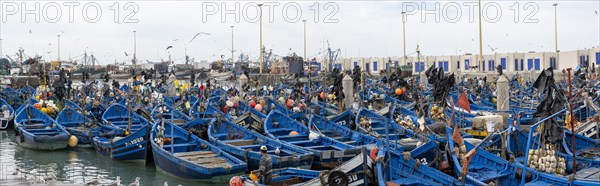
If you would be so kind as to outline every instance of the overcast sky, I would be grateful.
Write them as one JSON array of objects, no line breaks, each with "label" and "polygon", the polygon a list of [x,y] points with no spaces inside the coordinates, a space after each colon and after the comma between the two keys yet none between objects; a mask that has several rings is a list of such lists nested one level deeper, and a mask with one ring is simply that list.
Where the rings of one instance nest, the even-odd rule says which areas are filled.
[{"label": "overcast sky", "polygon": [[[130,60],[133,52],[133,31],[137,30],[137,59],[156,61],[168,59],[169,53],[177,62],[182,62],[186,53],[197,60],[217,60],[223,55],[231,57],[231,26],[234,26],[234,48],[237,60],[240,51],[247,54],[254,60],[258,58],[259,42],[259,27],[256,4],[263,1],[241,1],[237,10],[223,16],[224,9],[234,10],[237,2],[207,1],[154,1],[80,2],[75,6],[76,1],[40,1],[38,11],[24,12],[24,9],[35,10],[36,1],[23,2],[2,0],[0,8],[0,36],[3,40],[3,55],[13,56],[21,46],[29,57],[38,54],[47,59],[57,59],[57,35],[61,34],[61,59],[81,59],[84,51],[93,53],[102,64]],[[303,56],[303,19],[307,19],[307,57],[321,56],[328,43],[332,49],[341,49],[340,57],[382,57],[403,55],[402,22],[402,11],[406,11],[406,51],[413,56],[418,42],[423,55],[452,55],[466,53],[479,53],[479,37],[477,12],[473,13],[470,5],[476,1],[388,1],[382,2],[360,1],[289,1],[285,2],[269,2],[275,14],[269,15],[269,8],[263,5],[263,45],[277,54],[283,56],[293,52]],[[483,33],[483,53],[493,53],[491,48],[498,52],[554,51],[554,1],[483,1],[484,8]],[[571,50],[587,48],[600,45],[600,0],[585,1],[558,1],[558,50]],[[192,41],[193,36],[202,31],[211,35],[201,34]],[[34,19],[40,17],[38,22]]]}]

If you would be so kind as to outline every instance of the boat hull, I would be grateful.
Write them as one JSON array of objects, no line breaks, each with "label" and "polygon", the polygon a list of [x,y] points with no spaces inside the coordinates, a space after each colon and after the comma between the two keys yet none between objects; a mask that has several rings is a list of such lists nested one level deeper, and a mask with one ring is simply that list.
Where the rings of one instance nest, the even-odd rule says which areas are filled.
[{"label": "boat hull", "polygon": [[21,131],[19,137],[18,135],[17,144],[21,146],[29,149],[40,150],[48,150],[48,151],[64,149],[67,148],[69,135],[65,134],[62,134],[54,136],[34,136],[27,132]]},{"label": "boat hull", "polygon": [[113,160],[132,161],[142,161],[146,160],[147,155],[148,141],[148,130],[146,125],[139,130],[130,135],[123,138],[118,139],[118,137],[111,139],[103,137],[95,137],[93,140],[93,146],[97,152],[105,157],[109,158]]}]

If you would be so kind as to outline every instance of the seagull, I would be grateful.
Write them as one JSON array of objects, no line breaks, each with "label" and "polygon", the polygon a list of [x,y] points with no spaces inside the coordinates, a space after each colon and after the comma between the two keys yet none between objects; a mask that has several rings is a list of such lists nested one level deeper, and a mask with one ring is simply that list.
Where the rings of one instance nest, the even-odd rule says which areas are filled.
[{"label": "seagull", "polygon": [[126,52],[124,52],[126,57],[127,55],[128,57],[128,53]]},{"label": "seagull", "polygon": [[163,185],[164,186],[168,186],[168,181],[165,181]]},{"label": "seagull", "polygon": [[139,181],[140,183],[140,178],[138,177],[136,177],[134,182],[128,185],[131,186],[139,186],[140,185]]},{"label": "seagull", "polygon": [[208,33],[204,32],[200,32],[196,34],[189,42],[191,43],[194,39],[202,34],[205,35],[211,35]]},{"label": "seagull", "polygon": [[173,42],[175,42],[179,40],[180,39],[174,39]]},{"label": "seagull", "polygon": [[36,181],[34,176],[25,174],[24,176],[27,181],[31,184],[35,183],[35,181]]},{"label": "seagull", "polygon": [[169,46],[165,49],[168,50],[170,49],[173,48],[173,46]]},{"label": "seagull", "polygon": [[115,181],[114,182],[107,185],[108,186],[120,186],[121,185],[120,181],[121,183],[120,176],[117,176]]},{"label": "seagull", "polygon": [[15,169],[12,174],[13,175],[18,175],[19,171],[20,172],[19,168],[15,168]]},{"label": "seagull", "polygon": [[49,174],[48,172],[44,178],[43,176],[44,182],[49,181],[56,180],[56,176],[53,172],[49,172]]},{"label": "seagull", "polygon": [[596,15],[598,15],[598,11],[596,11],[598,10],[594,11]]},{"label": "seagull", "polygon": [[101,179],[100,175],[96,175],[98,176],[85,184],[90,185],[96,185],[100,184],[101,180]]},{"label": "seagull", "polygon": [[275,151],[275,153],[278,157],[281,151],[278,146]]}]

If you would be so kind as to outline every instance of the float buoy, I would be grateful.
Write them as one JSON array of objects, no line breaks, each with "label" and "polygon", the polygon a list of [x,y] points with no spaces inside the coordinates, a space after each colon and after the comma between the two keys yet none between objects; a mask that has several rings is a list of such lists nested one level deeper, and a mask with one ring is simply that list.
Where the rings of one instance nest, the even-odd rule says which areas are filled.
[{"label": "float buoy", "polygon": [[253,108],[260,112],[263,110],[261,109],[263,109],[261,104],[258,104]]},{"label": "float buoy", "polygon": [[68,143],[69,147],[76,147],[78,143],[78,140],[76,136],[72,135],[69,137]]}]

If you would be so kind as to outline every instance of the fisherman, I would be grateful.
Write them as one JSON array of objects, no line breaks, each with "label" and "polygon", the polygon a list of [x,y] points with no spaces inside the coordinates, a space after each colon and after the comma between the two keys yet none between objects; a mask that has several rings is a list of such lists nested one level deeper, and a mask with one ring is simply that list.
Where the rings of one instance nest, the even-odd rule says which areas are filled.
[{"label": "fisherman", "polygon": [[271,173],[272,167],[272,159],[267,153],[267,147],[262,145],[260,149],[261,153],[261,159],[259,163],[259,168],[256,170],[252,171],[252,173],[258,174],[259,179],[261,184],[267,185],[271,185],[270,184],[272,177],[272,171]]}]

